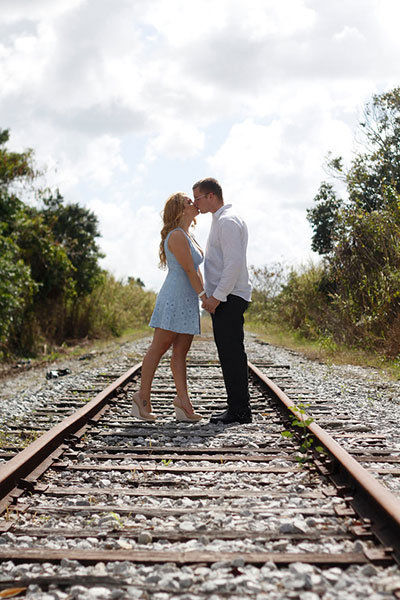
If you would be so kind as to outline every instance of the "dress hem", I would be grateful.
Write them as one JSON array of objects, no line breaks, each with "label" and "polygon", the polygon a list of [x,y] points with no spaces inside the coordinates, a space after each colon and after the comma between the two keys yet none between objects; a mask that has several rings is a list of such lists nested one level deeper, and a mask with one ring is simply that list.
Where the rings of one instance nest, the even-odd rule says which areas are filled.
[{"label": "dress hem", "polygon": [[186,334],[195,335],[199,335],[201,334],[201,330],[194,332],[190,331],[178,331],[175,329],[171,329],[157,325],[153,325],[149,324],[150,327],[154,328],[158,328],[166,331],[170,331],[175,333]]}]

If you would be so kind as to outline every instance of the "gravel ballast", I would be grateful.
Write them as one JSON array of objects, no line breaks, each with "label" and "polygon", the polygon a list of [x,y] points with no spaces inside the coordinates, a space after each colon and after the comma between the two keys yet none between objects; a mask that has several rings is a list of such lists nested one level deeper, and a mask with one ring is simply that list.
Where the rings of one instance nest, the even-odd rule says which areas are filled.
[{"label": "gravel ballast", "polygon": [[[395,590],[400,590],[400,571],[398,567],[383,568],[370,565],[323,569],[310,565],[298,563],[279,569],[274,563],[266,563],[262,568],[246,564],[240,558],[234,563],[217,562],[209,566],[186,566],[180,568],[173,563],[145,566],[125,562],[103,563],[86,567],[73,561],[63,560],[60,565],[46,563],[34,565],[18,564],[8,561],[0,564],[0,580],[10,580],[26,577],[55,577],[55,583],[49,588],[35,584],[29,585],[25,598],[50,599],[153,598],[157,600],[238,599],[279,600],[292,598],[298,600],[340,600],[393,598]],[[269,361],[291,365],[290,373],[292,378],[316,397],[328,399],[334,406],[333,418],[337,418],[345,412],[355,421],[362,423],[368,433],[384,435],[396,455],[400,452],[400,383],[392,381],[372,369],[352,366],[334,366],[312,361],[295,352],[258,343],[255,336],[248,334],[246,338],[248,357],[253,362]],[[67,360],[2,379],[0,395],[0,418],[6,433],[8,424],[15,423],[30,411],[50,407],[53,401],[66,395],[71,388],[94,387],[92,382],[106,372],[122,372],[140,360],[147,348],[150,340],[146,339],[124,344],[110,352],[94,355],[86,360]],[[275,475],[240,477],[243,488],[256,490],[261,477],[270,514],[264,516],[262,528],[285,532],[305,531],[310,527],[334,527],[338,525],[332,517],[324,517],[319,524],[312,517],[296,519],[296,495],[306,488],[306,473],[299,472],[292,477],[292,502],[283,506],[273,498]],[[166,549],[164,540],[154,541],[148,531],[144,530],[136,542],[121,535],[115,538],[72,540],[61,536],[45,540],[56,549],[63,548],[99,549],[103,547],[146,548],[151,543],[156,550]],[[207,539],[207,527],[219,528],[227,507],[226,500],[215,500],[216,511],[205,529],[203,538],[187,542],[186,550],[206,548],[218,551],[236,551],[261,550],[257,541],[241,540],[231,542]],[[161,519],[154,517],[148,525],[189,533],[201,526],[202,500],[182,499],[182,508],[191,508],[192,514]],[[255,424],[230,428],[230,443],[253,443],[255,452],[262,437]],[[66,526],[83,527],[92,517],[84,512],[89,503],[83,495],[69,498],[70,506],[81,511],[66,517]],[[256,531],[259,524],[246,513],[246,506],[251,509],[251,500],[234,499],[229,506],[242,509],[240,521],[232,522],[231,526]],[[183,429],[173,443],[219,445],[218,437],[187,439]],[[122,471],[113,470],[103,477],[104,489],[124,483],[126,476]],[[399,478],[388,474],[379,479],[400,497]],[[169,499],[143,498],[143,507],[168,508]],[[70,368],[71,374],[55,379],[45,379],[49,370]],[[124,504],[128,499],[106,494],[97,500],[102,503]],[[272,541],[261,546],[264,551],[293,551],[293,544],[277,549]],[[25,548],[38,547],[42,542],[25,536],[18,543]],[[215,488],[222,487],[235,475],[227,473],[216,477]],[[13,533],[0,535],[0,547],[14,543]],[[75,578],[75,583],[68,586],[57,584],[57,578]],[[107,519],[99,526],[114,527],[118,515]],[[192,400],[196,407],[196,391],[201,389],[201,382],[192,386]],[[350,539],[342,548],[357,551]],[[199,485],[211,475],[198,473]],[[89,470],[86,475],[88,485],[95,477]],[[141,523],[142,514],[132,516],[135,523]],[[334,542],[328,542],[332,553],[338,551]],[[308,500],[311,510],[319,501]],[[53,498],[46,503],[57,506],[57,499]],[[178,547],[170,542],[167,546],[171,551]],[[304,551],[314,550],[311,541]],[[191,461],[181,461],[182,466],[190,466]],[[51,526],[51,516],[45,526]],[[279,466],[286,466],[281,458]]]}]

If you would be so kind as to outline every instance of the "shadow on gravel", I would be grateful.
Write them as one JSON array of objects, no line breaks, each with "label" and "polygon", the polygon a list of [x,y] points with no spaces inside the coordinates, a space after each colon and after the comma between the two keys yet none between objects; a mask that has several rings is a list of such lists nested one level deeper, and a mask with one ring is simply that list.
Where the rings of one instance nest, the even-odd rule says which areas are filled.
[{"label": "shadow on gravel", "polygon": [[142,421],[138,421],[134,423],[128,424],[120,430],[112,434],[113,438],[129,438],[146,437],[145,445],[159,437],[172,439],[176,438],[178,443],[181,438],[185,438],[185,444],[190,445],[191,438],[193,438],[193,444],[198,445],[200,438],[215,438],[228,429],[237,428],[238,432],[246,429],[250,426],[254,426],[254,423],[245,425],[237,423],[225,424],[212,424],[207,420],[202,423],[177,423],[173,421],[166,420],[164,421],[160,419],[157,423],[149,423]]}]

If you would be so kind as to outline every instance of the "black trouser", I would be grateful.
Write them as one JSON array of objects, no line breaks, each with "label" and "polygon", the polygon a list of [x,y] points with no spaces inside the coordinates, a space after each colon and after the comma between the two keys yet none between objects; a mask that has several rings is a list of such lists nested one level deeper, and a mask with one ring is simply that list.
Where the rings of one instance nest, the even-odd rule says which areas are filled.
[{"label": "black trouser", "polygon": [[244,346],[244,332],[243,328],[244,320],[243,315],[249,303],[245,300],[238,296],[229,294],[226,302],[221,302],[212,316],[213,330],[227,393],[228,408],[235,413],[249,411],[248,371],[247,358]]}]

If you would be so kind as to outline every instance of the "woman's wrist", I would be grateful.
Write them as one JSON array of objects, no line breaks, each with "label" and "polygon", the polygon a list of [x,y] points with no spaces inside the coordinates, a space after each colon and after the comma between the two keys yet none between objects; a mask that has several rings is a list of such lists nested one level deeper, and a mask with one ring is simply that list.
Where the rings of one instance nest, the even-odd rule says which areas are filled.
[{"label": "woman's wrist", "polygon": [[205,290],[203,289],[198,295],[198,297],[199,299],[206,294]]}]

